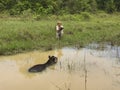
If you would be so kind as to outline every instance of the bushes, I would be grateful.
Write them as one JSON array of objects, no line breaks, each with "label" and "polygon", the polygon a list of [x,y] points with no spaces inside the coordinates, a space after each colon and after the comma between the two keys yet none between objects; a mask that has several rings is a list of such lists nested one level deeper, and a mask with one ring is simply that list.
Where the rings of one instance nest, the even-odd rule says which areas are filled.
[{"label": "bushes", "polygon": [[69,20],[72,21],[70,20],[77,21],[82,21],[80,20],[84,21],[88,20],[87,21],[91,19],[92,17],[90,13],[86,12],[82,12],[79,14],[75,14],[71,15],[71,14],[57,15],[34,15],[34,19],[38,21],[41,20],[56,20],[69,21]]},{"label": "bushes", "polygon": [[30,10],[33,12],[31,13],[42,14],[47,14],[45,15],[52,14],[56,15],[71,14],[78,14],[82,12],[87,12],[94,13],[98,10],[102,10],[107,12],[110,13],[114,12],[115,11],[120,11],[119,5],[120,1],[118,0],[65,0],[67,1],[61,0],[0,0],[0,9],[1,13],[3,11],[9,11],[7,12],[11,15],[15,15],[24,14],[22,13],[26,11],[26,10]]}]

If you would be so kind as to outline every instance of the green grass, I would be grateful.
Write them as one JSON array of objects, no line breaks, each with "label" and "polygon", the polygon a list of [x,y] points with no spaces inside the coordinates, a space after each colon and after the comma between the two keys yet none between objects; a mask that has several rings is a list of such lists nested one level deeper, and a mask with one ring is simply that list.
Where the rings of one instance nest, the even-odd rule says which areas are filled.
[{"label": "green grass", "polygon": [[[33,18],[28,18],[4,17],[0,18],[0,54],[2,55],[9,54],[13,54],[26,51],[37,49],[48,50],[52,49],[55,47],[73,45],[78,45],[80,48],[81,46],[83,47],[88,44],[94,42],[99,43],[110,42],[114,45],[120,45],[120,16],[119,12],[118,14],[111,15],[100,13],[101,14],[91,15],[87,13],[83,13],[79,15],[74,15],[54,16],[48,16],[43,18],[39,18],[39,16],[37,16]],[[60,41],[56,39],[55,28],[55,27],[57,20],[61,20],[63,23],[65,29],[64,30],[64,34],[61,40]]]}]

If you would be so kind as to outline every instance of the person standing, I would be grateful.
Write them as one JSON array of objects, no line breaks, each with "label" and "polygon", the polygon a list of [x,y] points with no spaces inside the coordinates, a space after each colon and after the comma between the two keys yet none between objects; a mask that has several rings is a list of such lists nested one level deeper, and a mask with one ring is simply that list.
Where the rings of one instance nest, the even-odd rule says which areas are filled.
[{"label": "person standing", "polygon": [[64,28],[61,22],[59,21],[58,20],[56,27],[56,38],[60,39],[63,34],[63,30]]}]

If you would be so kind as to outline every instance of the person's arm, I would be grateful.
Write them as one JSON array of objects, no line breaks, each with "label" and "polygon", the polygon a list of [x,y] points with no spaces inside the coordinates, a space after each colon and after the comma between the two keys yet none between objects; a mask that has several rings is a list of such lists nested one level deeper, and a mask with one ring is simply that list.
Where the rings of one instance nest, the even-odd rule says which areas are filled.
[{"label": "person's arm", "polygon": [[60,28],[60,31],[64,29],[64,27],[62,25]]},{"label": "person's arm", "polygon": [[56,27],[56,31],[59,31],[59,27],[57,25]]}]

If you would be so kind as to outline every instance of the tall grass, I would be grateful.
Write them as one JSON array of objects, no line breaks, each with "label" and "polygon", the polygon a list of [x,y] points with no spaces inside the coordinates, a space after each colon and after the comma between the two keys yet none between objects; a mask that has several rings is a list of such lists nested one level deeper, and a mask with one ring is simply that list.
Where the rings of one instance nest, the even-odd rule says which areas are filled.
[{"label": "tall grass", "polygon": [[[0,54],[11,54],[25,51],[37,49],[48,50],[53,49],[56,45],[59,46],[76,45],[76,44],[80,47],[93,42],[101,43],[102,42],[111,42],[114,44],[120,45],[120,16],[119,14],[113,15],[103,14],[91,15],[88,13],[83,13],[79,15],[72,15],[54,16],[54,15],[43,17],[43,18],[39,16],[34,16],[34,18],[12,17],[1,17],[0,20]],[[63,23],[65,29],[64,30],[64,34],[61,40],[60,41],[56,39],[55,32],[55,27],[57,20],[61,20]]]}]

